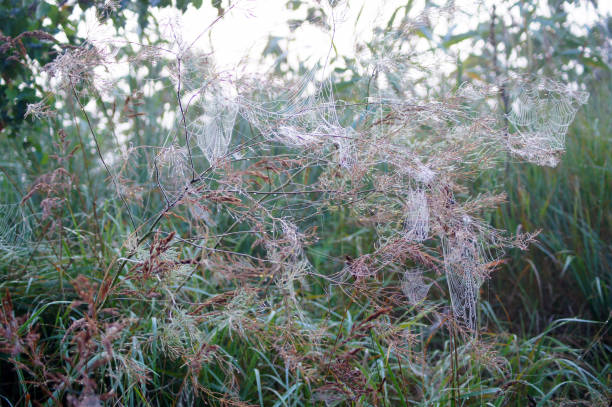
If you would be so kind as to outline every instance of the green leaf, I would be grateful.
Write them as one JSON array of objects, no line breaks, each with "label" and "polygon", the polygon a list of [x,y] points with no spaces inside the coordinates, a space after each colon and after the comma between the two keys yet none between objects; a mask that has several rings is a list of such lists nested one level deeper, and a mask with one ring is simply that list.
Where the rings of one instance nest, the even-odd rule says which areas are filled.
[{"label": "green leaf", "polygon": [[602,61],[597,58],[591,57],[581,56],[579,59],[584,65],[592,67],[604,69],[608,71],[610,70],[610,67]]},{"label": "green leaf", "polygon": [[185,11],[188,6],[189,2],[188,0],[177,0],[176,5],[176,7],[182,11]]},{"label": "green leaf", "polygon": [[299,0],[291,0],[286,3],[286,5],[287,9],[296,10],[301,6],[302,2]]},{"label": "green leaf", "polygon": [[471,31],[464,33],[455,35],[448,38],[447,40],[443,41],[441,45],[445,48],[447,48],[453,45],[463,41],[467,39],[475,37],[478,33],[475,31]]}]

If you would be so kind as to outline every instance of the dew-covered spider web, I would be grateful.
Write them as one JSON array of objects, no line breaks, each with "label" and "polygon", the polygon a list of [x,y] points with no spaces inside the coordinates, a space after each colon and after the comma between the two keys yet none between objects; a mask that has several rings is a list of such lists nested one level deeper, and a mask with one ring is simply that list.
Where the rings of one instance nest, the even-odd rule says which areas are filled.
[{"label": "dew-covered spider web", "polygon": [[197,111],[197,116],[189,124],[190,138],[194,139],[197,145],[201,149],[209,163],[213,165],[227,153],[231,140],[233,130],[239,109],[237,101],[237,91],[231,82],[221,80],[209,84],[203,89],[192,108]]},{"label": "dew-covered spider web", "polygon": [[316,63],[315,66],[306,72],[301,79],[288,89],[283,90],[277,95],[271,94],[265,95],[271,91],[260,92],[260,100],[256,101],[243,98],[241,102],[241,114],[269,140],[283,144],[289,147],[304,148],[316,146],[340,140],[347,140],[347,130],[340,125],[337,115],[329,80],[319,82],[316,76],[324,71],[324,67]]},{"label": "dew-covered spider web", "polygon": [[406,216],[404,226],[404,237],[408,240],[420,242],[426,240],[429,234],[429,210],[426,196],[424,190],[413,190],[411,189],[408,194],[406,202]]},{"label": "dew-covered spider web", "polygon": [[402,291],[407,298],[409,303],[413,305],[417,304],[424,300],[432,284],[433,283],[425,283],[423,276],[424,271],[421,267],[417,267],[405,271],[402,276],[401,285]]},{"label": "dew-covered spider web", "polygon": [[528,161],[541,165],[556,166],[565,148],[565,140],[568,129],[574,118],[579,106],[586,103],[588,99],[588,93],[571,89],[569,85],[563,85],[548,79],[542,79],[535,81],[518,80],[509,87],[509,112],[506,116],[513,128],[508,137],[509,148],[512,153]]},{"label": "dew-covered spider web", "polygon": [[20,204],[0,204],[0,251],[4,254],[19,252],[26,249],[31,237],[32,231],[29,220]]}]

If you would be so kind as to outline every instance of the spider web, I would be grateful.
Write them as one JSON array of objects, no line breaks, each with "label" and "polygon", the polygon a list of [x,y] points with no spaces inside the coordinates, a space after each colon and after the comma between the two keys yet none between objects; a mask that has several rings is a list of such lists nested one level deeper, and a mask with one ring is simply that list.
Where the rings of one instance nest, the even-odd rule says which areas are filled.
[{"label": "spider web", "polygon": [[570,88],[548,79],[543,79],[536,82],[532,82],[525,80],[519,80],[517,85],[510,88],[510,110],[506,117],[516,131],[508,136],[509,149],[514,154],[532,163],[554,167],[558,164],[561,155],[565,149],[565,140],[568,129],[571,124],[580,105],[585,104],[588,99],[588,93],[580,91],[575,91]]},{"label": "spider web", "polygon": [[424,270],[419,267],[405,271],[402,277],[401,284],[402,291],[407,298],[409,303],[412,305],[418,304],[425,299],[429,290],[433,283],[426,284],[423,278]]},{"label": "spider web", "polygon": [[19,204],[0,204],[0,251],[4,252],[9,254],[19,252],[26,249],[31,237],[32,231],[28,218]]},{"label": "spider web", "polygon": [[198,109],[200,114],[193,120],[189,123],[188,127],[191,137],[195,139],[197,145],[201,149],[209,163],[213,165],[227,153],[231,140],[233,130],[239,109],[239,106],[236,100],[236,91],[229,81],[218,81],[207,86],[201,93],[196,103]]},{"label": "spider web", "polygon": [[429,234],[429,208],[427,202],[427,198],[423,190],[413,190],[411,189],[408,194],[406,205],[406,217],[404,225],[404,238],[408,240],[420,242],[426,240]]}]

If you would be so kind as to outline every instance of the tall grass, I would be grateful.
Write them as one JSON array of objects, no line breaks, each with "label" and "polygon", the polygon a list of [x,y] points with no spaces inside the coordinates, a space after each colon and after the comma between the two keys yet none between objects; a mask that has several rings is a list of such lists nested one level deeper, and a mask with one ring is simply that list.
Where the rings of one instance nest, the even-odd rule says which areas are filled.
[{"label": "tall grass", "polygon": [[510,165],[504,188],[508,195],[508,202],[495,213],[494,222],[501,227],[515,231],[519,226],[529,230],[541,230],[537,244],[527,253],[516,254],[508,266],[507,273],[498,273],[495,288],[507,287],[497,292],[517,323],[521,321],[529,332],[539,331],[554,317],[580,315],[602,321],[609,321],[612,304],[612,196],[612,84],[608,76],[588,84],[591,96],[587,105],[579,112],[567,138],[567,152],[559,166],[554,170],[516,163]]},{"label": "tall grass", "polygon": [[[525,246],[531,234],[505,235],[480,218],[501,201],[497,194],[470,196],[471,179],[498,164],[506,136],[488,102],[498,96],[488,87],[463,87],[441,102],[422,101],[403,75],[412,65],[395,40],[410,38],[415,32],[390,29],[379,38],[381,49],[363,47],[371,76],[355,94],[378,96],[343,105],[333,98],[331,78],[319,81],[313,70],[296,83],[289,78],[235,78],[216,71],[209,55],[194,53],[177,36],[138,55],[126,45],[127,62],[149,67],[146,79],[130,75],[121,86],[101,90],[100,61],[112,66],[115,54],[94,41],[64,51],[45,71],[55,77],[44,100],[58,109],[54,116],[34,105],[28,108],[42,119],[16,140],[1,139],[3,160],[0,195],[24,210],[19,233],[3,233],[0,272],[0,403],[9,405],[134,406],[234,405],[287,406],[336,405],[510,406],[606,405],[610,396],[610,362],[604,340],[608,326],[601,323],[610,301],[606,237],[609,232],[609,171],[609,160],[601,140],[609,129],[601,104],[611,94],[593,90],[592,104],[571,130],[590,135],[591,146],[574,147],[557,172],[512,163],[505,174],[509,205],[494,213],[493,221],[514,232],[519,224],[528,230],[551,227],[541,235],[541,253],[533,248],[529,258],[517,256],[519,275],[478,300],[480,284],[503,262],[502,248]],[[586,298],[592,318],[553,318],[542,311],[524,318],[525,330],[515,330],[518,308],[504,300],[515,295],[528,310],[558,308],[556,274],[578,284],[577,303]],[[559,84],[557,97],[576,110],[575,94]],[[478,182],[496,191],[499,179],[482,176]],[[169,111],[176,113],[168,129],[158,118]],[[545,147],[537,152],[554,159],[559,152]],[[586,333],[580,342],[568,334],[577,328]],[[137,91],[157,82],[149,98]],[[576,167],[589,171],[587,179],[576,177]],[[568,316],[585,312],[568,308]]]}]

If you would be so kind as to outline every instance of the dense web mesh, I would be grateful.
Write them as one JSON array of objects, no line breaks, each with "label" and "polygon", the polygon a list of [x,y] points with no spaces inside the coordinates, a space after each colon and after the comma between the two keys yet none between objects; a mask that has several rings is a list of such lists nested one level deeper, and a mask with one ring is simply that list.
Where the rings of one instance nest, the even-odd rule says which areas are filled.
[{"label": "dense web mesh", "polygon": [[446,241],[443,247],[444,253],[444,264],[454,317],[460,322],[464,324],[469,330],[475,330],[477,325],[477,303],[478,291],[482,282],[475,270],[479,267],[479,262],[475,245],[471,242],[463,242],[452,239]]},{"label": "dense web mesh", "polygon": [[425,299],[429,290],[433,283],[425,283],[423,278],[424,270],[418,267],[405,271],[402,277],[401,285],[402,291],[407,298],[409,303],[412,305],[418,304]]},{"label": "dense web mesh", "polygon": [[334,143],[337,149],[335,157],[335,160],[338,165],[343,168],[349,170],[353,169],[356,165],[358,160],[357,156],[358,152],[355,142],[357,136],[355,131],[350,127],[345,129],[345,133],[344,137],[337,137]]},{"label": "dense web mesh", "polygon": [[241,114],[269,140],[281,143],[289,147],[296,147],[301,148],[319,146],[325,143],[346,139],[347,130],[340,125],[338,119],[330,88],[329,81],[317,82],[316,77],[317,73],[323,72],[321,67],[317,65],[310,70],[296,83],[288,89],[280,91],[280,95],[270,94],[270,90],[259,92],[260,100],[242,98],[241,103]]},{"label": "dense web mesh", "polygon": [[568,128],[572,122],[580,105],[585,104],[588,98],[588,93],[574,90],[551,80],[542,79],[535,82],[519,81],[514,85],[509,87],[509,112],[506,117],[517,132],[509,135],[509,148],[515,154],[531,162],[541,165],[556,166],[565,148],[565,139]]},{"label": "dense web mesh", "polygon": [[444,260],[444,267],[448,283],[454,317],[470,331],[475,331],[477,327],[477,311],[478,291],[484,280],[488,277],[490,264],[495,261],[500,254],[501,249],[491,249],[490,247],[499,247],[502,242],[494,242],[490,240],[495,238],[495,234],[490,231],[488,235],[483,233],[478,227],[467,215],[461,220],[462,225],[456,225],[455,233],[442,239],[442,245]]},{"label": "dense web mesh", "polygon": [[31,236],[32,232],[28,218],[19,204],[0,204],[0,252],[8,253],[12,253],[20,251],[26,248]]},{"label": "dense web mesh", "polygon": [[406,217],[404,225],[404,237],[408,240],[420,242],[427,239],[429,234],[429,208],[427,202],[427,198],[423,190],[410,190],[407,197],[406,204]]},{"label": "dense web mesh", "polygon": [[175,196],[182,191],[189,182],[190,168],[187,148],[175,145],[171,145],[161,149],[155,159],[155,166],[156,178],[164,193],[169,196]]},{"label": "dense web mesh", "polygon": [[199,111],[197,117],[189,123],[189,127],[190,137],[194,139],[196,143],[200,148],[211,165],[221,158],[227,153],[231,140],[233,130],[239,109],[239,106],[236,100],[237,94],[235,89],[230,82],[224,81],[209,84],[199,96],[194,107]]}]

